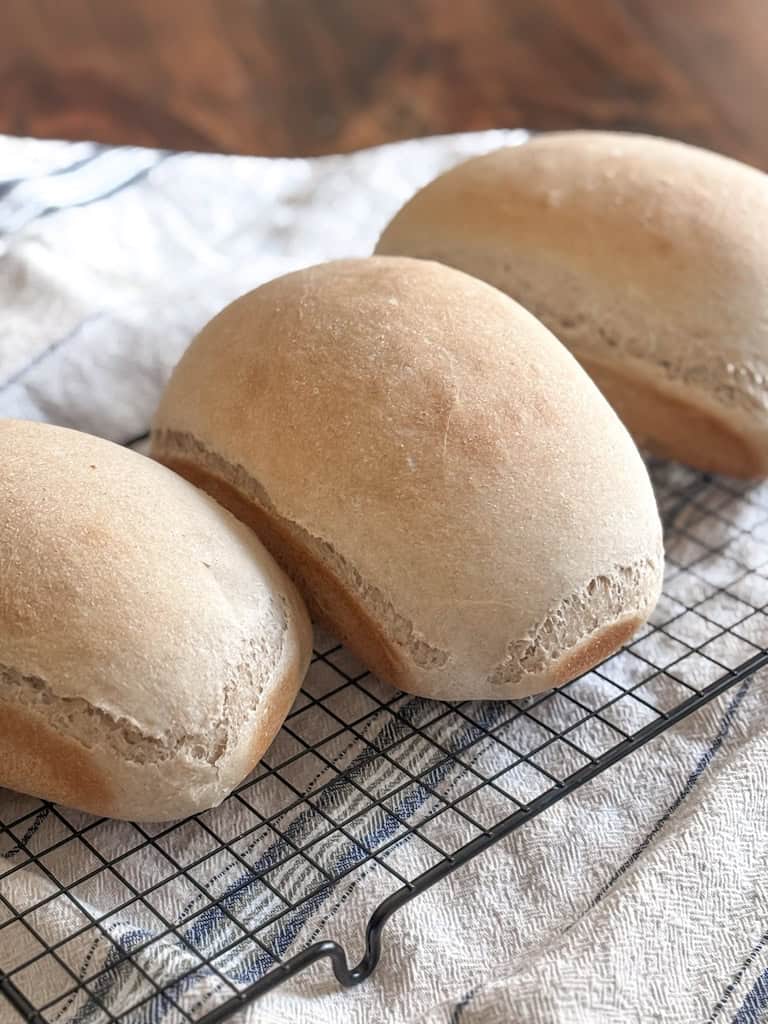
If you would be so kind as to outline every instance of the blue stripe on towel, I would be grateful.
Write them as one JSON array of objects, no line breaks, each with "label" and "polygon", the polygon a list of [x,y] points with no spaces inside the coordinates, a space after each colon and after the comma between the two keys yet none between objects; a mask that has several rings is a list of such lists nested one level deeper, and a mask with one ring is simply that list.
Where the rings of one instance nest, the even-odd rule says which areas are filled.
[{"label": "blue stripe on towel", "polygon": [[[713,760],[729,733],[736,713],[749,689],[752,679],[750,678],[744,681],[726,709],[717,732],[708,747],[687,779],[680,793],[633,852],[615,872],[609,881],[598,893],[587,909],[576,918],[564,931],[569,931],[607,895],[610,889],[647,848],[653,839],[693,790]],[[466,995],[454,1008],[459,1020],[474,998],[483,989],[477,988]],[[745,1018],[743,1022],[739,1019],[738,1024],[751,1024],[752,1018]]]},{"label": "blue stripe on towel", "polygon": [[755,961],[760,952],[768,943],[768,932],[766,932],[752,948],[739,967],[725,988],[705,1024],[713,1024],[719,1016],[731,995],[745,974]]},{"label": "blue stripe on towel", "polygon": [[77,170],[93,160],[103,151],[104,147],[93,143],[72,143],[67,149],[67,154],[75,153],[79,154],[72,162],[42,173],[7,179],[0,179],[0,201],[17,187],[26,181],[41,181],[47,178],[69,173]]},{"label": "blue stripe on towel", "polygon": [[607,894],[611,888],[628,869],[635,863],[657,835],[694,789],[714,759],[729,733],[737,711],[747,693],[752,681],[750,677],[742,683],[737,692],[729,704],[721,721],[718,731],[707,750],[702,754],[697,764],[688,777],[682,789],[645,837],[630,855],[619,867],[598,893],[588,909],[593,909]]},{"label": "blue stripe on towel", "polygon": [[480,986],[476,986],[466,992],[464,996],[457,1002],[453,1006],[448,1024],[460,1024],[464,1015],[464,1011],[468,1008]]},{"label": "blue stripe on towel", "polygon": [[[272,939],[277,955],[284,956],[306,923],[334,893],[335,886],[330,883],[319,888],[315,894],[276,924],[277,933]],[[243,874],[217,899],[226,906],[236,901],[245,902],[251,892],[263,890],[257,876],[279,861],[291,847],[281,836],[260,857],[250,873]],[[104,968],[110,968],[92,984],[93,991],[107,1006],[110,996],[119,1000],[119,989],[135,979],[135,968],[114,947],[105,957]],[[431,702],[415,697],[398,712],[406,721],[392,718],[368,744],[375,749],[377,745],[388,746],[408,731],[407,719],[419,721],[423,707]],[[244,957],[235,950],[236,965],[224,969],[241,983],[254,982],[274,966],[274,960],[265,953],[257,953]],[[394,810],[395,814],[406,820],[431,798],[430,792],[408,785]],[[360,836],[357,841],[361,848],[374,850],[395,836],[400,826],[391,816],[383,825]],[[132,1024],[158,1024],[170,1007],[166,999],[158,996],[133,1013]],[[195,937],[202,949],[206,937],[211,936],[228,919],[216,905],[202,913]],[[463,774],[468,770],[452,759],[447,758],[424,773],[424,783],[433,787],[446,778],[452,768]],[[450,741],[453,751],[463,750],[484,735],[483,727],[468,722]],[[325,809],[337,802],[341,791],[351,783],[340,777],[318,795],[315,804]],[[308,825],[315,817],[312,812],[304,812],[284,830],[284,834],[299,845]],[[333,863],[331,874],[336,875],[354,866],[361,858],[351,842]],[[345,774],[353,779],[377,760],[378,754],[369,748],[357,755]],[[172,998],[178,998],[206,974],[202,968],[165,989]],[[503,703],[483,704],[484,728],[492,728],[505,713]],[[118,940],[125,949],[147,942],[153,937],[151,933],[133,929]],[[76,1013],[71,1024],[89,1024],[97,1007],[93,1000],[89,1000]],[[169,937],[168,949],[182,950],[183,944]],[[184,913],[193,908],[190,903]]]},{"label": "blue stripe on towel", "polygon": [[107,199],[144,178],[171,154],[169,152],[126,147],[121,149],[106,149],[92,159],[83,162],[68,172],[39,179],[29,179],[16,185],[0,202],[0,235],[19,231],[37,219],[62,210],[90,205],[95,202]]},{"label": "blue stripe on towel", "polygon": [[768,1005],[768,970],[765,970],[758,978],[744,1001],[732,1020],[732,1024],[759,1024],[763,1017],[763,1013]]}]

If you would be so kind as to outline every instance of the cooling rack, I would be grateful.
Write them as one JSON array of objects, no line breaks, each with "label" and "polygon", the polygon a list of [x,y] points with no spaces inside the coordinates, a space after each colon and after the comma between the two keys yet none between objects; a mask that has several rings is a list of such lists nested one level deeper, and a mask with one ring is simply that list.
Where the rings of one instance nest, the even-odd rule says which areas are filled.
[{"label": "cooling rack", "polygon": [[[185,821],[150,827],[98,819],[12,794],[0,799],[0,939],[10,937],[15,959],[0,965],[0,990],[23,1020],[39,1024],[73,1020],[96,1024],[154,1021],[220,1024],[269,989],[325,957],[342,986],[354,985],[369,977],[379,961],[385,923],[398,909],[484,850],[768,662],[768,488],[702,475],[671,463],[649,463],[665,526],[667,554],[664,593],[651,621],[629,646],[585,676],[550,692],[520,701],[440,703],[404,695],[381,684],[330,638],[318,633],[312,669],[284,728],[257,770],[221,807]],[[352,893],[367,901],[368,932],[343,944],[324,924]]]}]

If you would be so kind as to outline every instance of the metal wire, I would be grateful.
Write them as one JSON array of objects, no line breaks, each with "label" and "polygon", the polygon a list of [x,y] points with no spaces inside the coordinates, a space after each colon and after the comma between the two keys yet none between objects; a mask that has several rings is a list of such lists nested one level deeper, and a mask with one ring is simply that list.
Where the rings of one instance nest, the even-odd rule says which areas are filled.
[{"label": "metal wire", "polygon": [[[698,474],[672,464],[650,463],[666,531],[667,561],[664,595],[648,627],[627,648],[578,681],[523,701],[441,703],[410,697],[380,685],[334,641],[319,636],[312,670],[282,732],[257,770],[218,810],[159,827],[106,821],[30,799],[0,825],[0,930],[17,929],[19,961],[0,965],[0,990],[24,1021],[45,1024],[77,1009],[99,1024],[138,1020],[144,1010],[170,1021],[219,1024],[254,999],[321,959],[328,959],[339,983],[351,987],[369,976],[379,961],[384,926],[392,914],[452,871],[768,662],[768,490]],[[342,882],[372,896],[364,952],[352,967],[345,948],[331,936],[301,943],[302,927],[320,907],[343,892]],[[19,901],[21,872],[35,872],[35,893],[27,904]],[[46,924],[63,913],[73,924],[53,937]],[[57,982],[41,996],[38,983],[42,975]]]}]

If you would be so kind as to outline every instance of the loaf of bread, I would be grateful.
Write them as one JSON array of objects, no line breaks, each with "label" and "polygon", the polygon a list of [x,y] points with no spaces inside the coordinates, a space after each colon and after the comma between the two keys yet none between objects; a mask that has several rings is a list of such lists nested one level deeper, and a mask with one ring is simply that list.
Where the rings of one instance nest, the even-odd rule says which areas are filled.
[{"label": "loaf of bread", "polygon": [[398,213],[381,236],[376,252],[434,259],[469,272],[508,293],[540,318],[580,360],[642,446],[700,468],[750,478],[768,473],[768,176],[737,162],[678,142],[629,134],[574,132],[540,136],[529,143],[469,160],[427,185]]},{"label": "loaf of bread", "polygon": [[278,278],[233,303],[204,328],[174,371],[154,421],[152,455],[206,490],[255,530],[301,589],[313,614],[343,640],[380,677],[409,692],[443,699],[510,698],[550,687],[585,671],[629,639],[650,612],[659,594],[663,560],[660,523],[646,468],[625,428],[576,361],[532,315],[499,291],[456,270],[421,260],[376,258],[333,262]]},{"label": "loaf of bread", "polygon": [[5,419],[0,430],[0,785],[102,815],[141,820],[173,820],[219,803],[254,767],[289,711],[311,655],[311,633],[307,613],[293,586],[253,534],[211,499],[156,462],[111,443],[67,429]]}]

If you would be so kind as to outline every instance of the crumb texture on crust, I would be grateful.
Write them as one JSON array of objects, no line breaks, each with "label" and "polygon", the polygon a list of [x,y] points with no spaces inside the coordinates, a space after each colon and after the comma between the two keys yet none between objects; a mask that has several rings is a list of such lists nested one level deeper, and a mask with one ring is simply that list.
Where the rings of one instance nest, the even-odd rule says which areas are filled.
[{"label": "crumb texture on crust", "polygon": [[640,446],[660,456],[686,462],[704,470],[750,479],[768,474],[768,359],[755,352],[737,354],[738,345],[723,342],[722,331],[716,324],[688,329],[657,306],[635,299],[630,304],[605,295],[584,276],[552,259],[542,261],[527,254],[498,252],[498,243],[481,250],[414,239],[407,248],[421,256],[474,274],[525,305],[574,355],[598,386]]},{"label": "crumb texture on crust", "polygon": [[284,599],[277,601],[273,598],[271,602],[274,613],[258,637],[250,637],[243,647],[240,660],[225,679],[219,715],[204,732],[191,732],[170,726],[161,733],[152,736],[131,719],[116,715],[86,698],[58,695],[49,682],[37,676],[25,675],[10,666],[0,663],[0,709],[14,708],[29,715],[36,715],[48,726],[83,749],[116,758],[126,765],[158,765],[168,762],[185,761],[216,772],[224,761],[232,745],[236,745],[242,728],[256,713],[269,680],[274,678],[283,653],[288,622]]},{"label": "crumb texture on crust", "polygon": [[[562,600],[524,637],[510,642],[505,658],[488,680],[490,687],[512,689],[525,685],[526,676],[540,676],[557,667],[573,651],[591,638],[627,619],[637,624],[643,621],[659,590],[663,561],[661,556],[657,559],[643,558],[628,566],[616,566],[611,573],[596,576],[578,590]],[[596,661],[611,654],[632,633],[632,629],[615,631],[615,642],[595,645]],[[564,680],[553,680],[553,684]]]},{"label": "crumb texture on crust", "polygon": [[[582,274],[563,266],[553,258],[545,259],[514,251],[499,253],[497,243],[481,250],[458,243],[454,246],[409,238],[408,249],[420,258],[434,260],[475,275],[522,303],[577,357],[623,365],[634,360],[645,365],[646,371],[668,384],[700,391],[726,411],[737,410],[754,415],[768,416],[768,360],[753,352],[748,358],[723,353],[721,331],[715,327],[708,330],[700,326],[680,344],[678,337],[672,345],[659,304],[643,308],[636,296],[630,306],[623,302],[617,304],[615,295],[603,302],[598,292]],[[562,299],[556,307],[552,302],[553,294]]]},{"label": "crumb texture on crust", "polygon": [[[162,462],[167,456],[182,473],[186,464],[196,465],[200,462],[208,474],[223,481],[248,500],[257,504],[291,534],[294,541],[309,552],[358,597],[363,607],[373,614],[378,625],[390,641],[406,652],[409,660],[420,669],[437,670],[445,668],[450,663],[450,653],[431,644],[417,631],[413,622],[398,612],[378,588],[363,578],[360,572],[326,539],[315,536],[298,524],[281,516],[262,484],[241,465],[233,465],[216,453],[208,450],[202,442],[190,434],[167,429],[152,433],[153,454]],[[290,574],[293,567],[285,564],[284,569]]]},{"label": "crumb texture on crust", "polygon": [[699,337],[689,349],[682,348],[672,351],[669,345],[660,345],[654,330],[644,330],[640,324],[630,333],[603,321],[597,311],[592,313],[554,310],[548,303],[533,299],[531,304],[533,312],[578,356],[589,355],[598,360],[607,356],[621,364],[627,359],[636,359],[650,365],[662,381],[703,391],[726,410],[737,409],[752,413],[768,414],[768,361],[755,356],[749,360],[731,360],[718,352],[719,339]]},{"label": "crumb texture on crust", "polygon": [[87,750],[107,751],[127,764],[142,765],[157,764],[181,757],[212,764],[225,752],[227,741],[223,722],[212,723],[211,732],[204,734],[190,734],[170,728],[161,735],[151,737],[126,718],[117,717],[87,699],[57,695],[46,681],[37,677],[23,675],[11,667],[0,664],[1,707],[11,706],[39,716],[49,726]]},{"label": "crumb texture on crust", "polygon": [[[485,681],[483,696],[507,697],[526,685],[526,680],[563,670],[563,661],[583,646],[581,661],[587,657],[587,649],[601,654],[582,670],[616,650],[645,618],[658,597],[663,569],[663,550],[654,558],[646,557],[596,577],[558,603],[526,636],[510,641],[505,659]],[[190,473],[200,486],[207,487],[220,478],[235,492],[289,526],[296,539],[354,592],[389,642],[403,650],[423,681],[430,673],[451,672],[451,654],[432,645],[416,631],[414,624],[398,613],[375,586],[369,583],[332,545],[279,516],[262,484],[241,465],[232,465],[190,434],[162,428],[152,434],[153,455],[183,474]],[[407,668],[401,684],[408,690]],[[293,567],[284,565],[289,574]],[[388,681],[401,685],[396,678]]]}]

